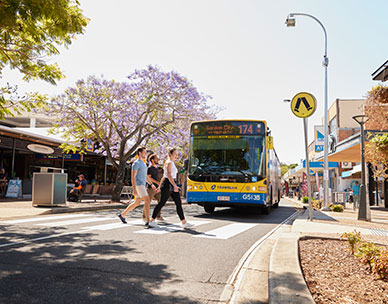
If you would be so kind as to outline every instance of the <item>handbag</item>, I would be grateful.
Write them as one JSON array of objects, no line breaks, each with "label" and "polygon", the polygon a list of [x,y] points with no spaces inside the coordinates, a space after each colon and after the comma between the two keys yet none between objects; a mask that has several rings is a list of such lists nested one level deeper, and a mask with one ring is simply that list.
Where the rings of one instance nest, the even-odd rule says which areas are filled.
[{"label": "handbag", "polygon": [[[172,184],[170,182],[169,185],[169,190],[170,192],[174,192],[174,188]],[[176,184],[180,190],[182,189],[182,185],[180,184]]]}]

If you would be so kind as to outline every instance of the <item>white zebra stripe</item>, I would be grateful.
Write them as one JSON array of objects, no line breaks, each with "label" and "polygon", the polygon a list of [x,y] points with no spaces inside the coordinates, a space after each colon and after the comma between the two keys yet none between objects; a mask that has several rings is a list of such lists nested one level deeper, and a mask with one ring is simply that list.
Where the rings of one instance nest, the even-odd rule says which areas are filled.
[{"label": "white zebra stripe", "polygon": [[234,223],[206,232],[206,233],[194,236],[195,237],[205,238],[218,239],[227,239],[239,234],[256,226],[258,224],[246,223]]}]

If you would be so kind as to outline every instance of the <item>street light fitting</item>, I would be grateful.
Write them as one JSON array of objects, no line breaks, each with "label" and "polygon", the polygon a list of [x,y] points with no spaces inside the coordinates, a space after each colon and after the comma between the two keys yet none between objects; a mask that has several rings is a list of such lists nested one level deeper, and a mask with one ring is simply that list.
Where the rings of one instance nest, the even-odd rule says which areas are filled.
[{"label": "street light fitting", "polygon": [[361,124],[365,124],[368,120],[369,119],[367,115],[363,114],[361,115],[357,115],[352,117],[357,123],[361,125]]},{"label": "street light fitting", "polygon": [[292,101],[289,99],[284,99],[283,101],[284,103],[288,103]]},{"label": "street light fitting", "polygon": [[296,20],[292,14],[289,14],[287,18],[286,19],[285,23],[287,26],[288,27],[295,27],[296,23]]}]

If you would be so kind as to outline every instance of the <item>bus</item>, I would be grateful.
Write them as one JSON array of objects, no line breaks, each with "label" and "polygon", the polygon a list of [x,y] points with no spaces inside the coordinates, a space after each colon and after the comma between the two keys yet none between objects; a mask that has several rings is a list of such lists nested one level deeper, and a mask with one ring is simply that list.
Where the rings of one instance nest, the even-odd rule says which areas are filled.
[{"label": "bus", "polygon": [[188,172],[187,181],[187,203],[192,204],[197,204],[204,207],[206,213],[213,213],[216,207],[244,207],[249,206],[260,207],[266,215],[272,208],[277,208],[281,197],[280,163],[273,146],[273,140],[266,122],[261,120],[212,120],[206,121],[192,122],[190,129],[190,140],[189,157],[187,167]]}]

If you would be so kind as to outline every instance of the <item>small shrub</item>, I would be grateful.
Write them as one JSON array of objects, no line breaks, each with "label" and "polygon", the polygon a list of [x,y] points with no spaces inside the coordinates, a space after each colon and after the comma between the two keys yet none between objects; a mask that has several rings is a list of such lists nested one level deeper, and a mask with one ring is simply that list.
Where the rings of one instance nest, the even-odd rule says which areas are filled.
[{"label": "small shrub", "polygon": [[304,196],[302,199],[302,203],[304,204],[308,204],[308,197]]},{"label": "small shrub", "polygon": [[316,209],[317,210],[321,209],[322,208],[323,200],[312,200],[312,207]]},{"label": "small shrub", "polygon": [[380,278],[384,280],[388,280],[388,250],[385,250],[385,251],[381,253],[380,257],[375,261],[374,270]]},{"label": "small shrub", "polygon": [[342,205],[338,204],[334,205],[331,205],[330,208],[333,212],[342,212],[344,211],[344,207]]},{"label": "small shrub", "polygon": [[358,258],[359,258],[361,262],[369,265],[371,271],[372,271],[374,266],[381,255],[381,247],[379,247],[372,243],[366,242],[365,242],[358,246],[357,252],[354,255]]},{"label": "small shrub", "polygon": [[350,246],[352,254],[354,254],[355,249],[358,244],[362,241],[361,234],[361,233],[354,230],[353,232],[345,233],[344,232],[341,236],[342,238],[346,238]]}]

